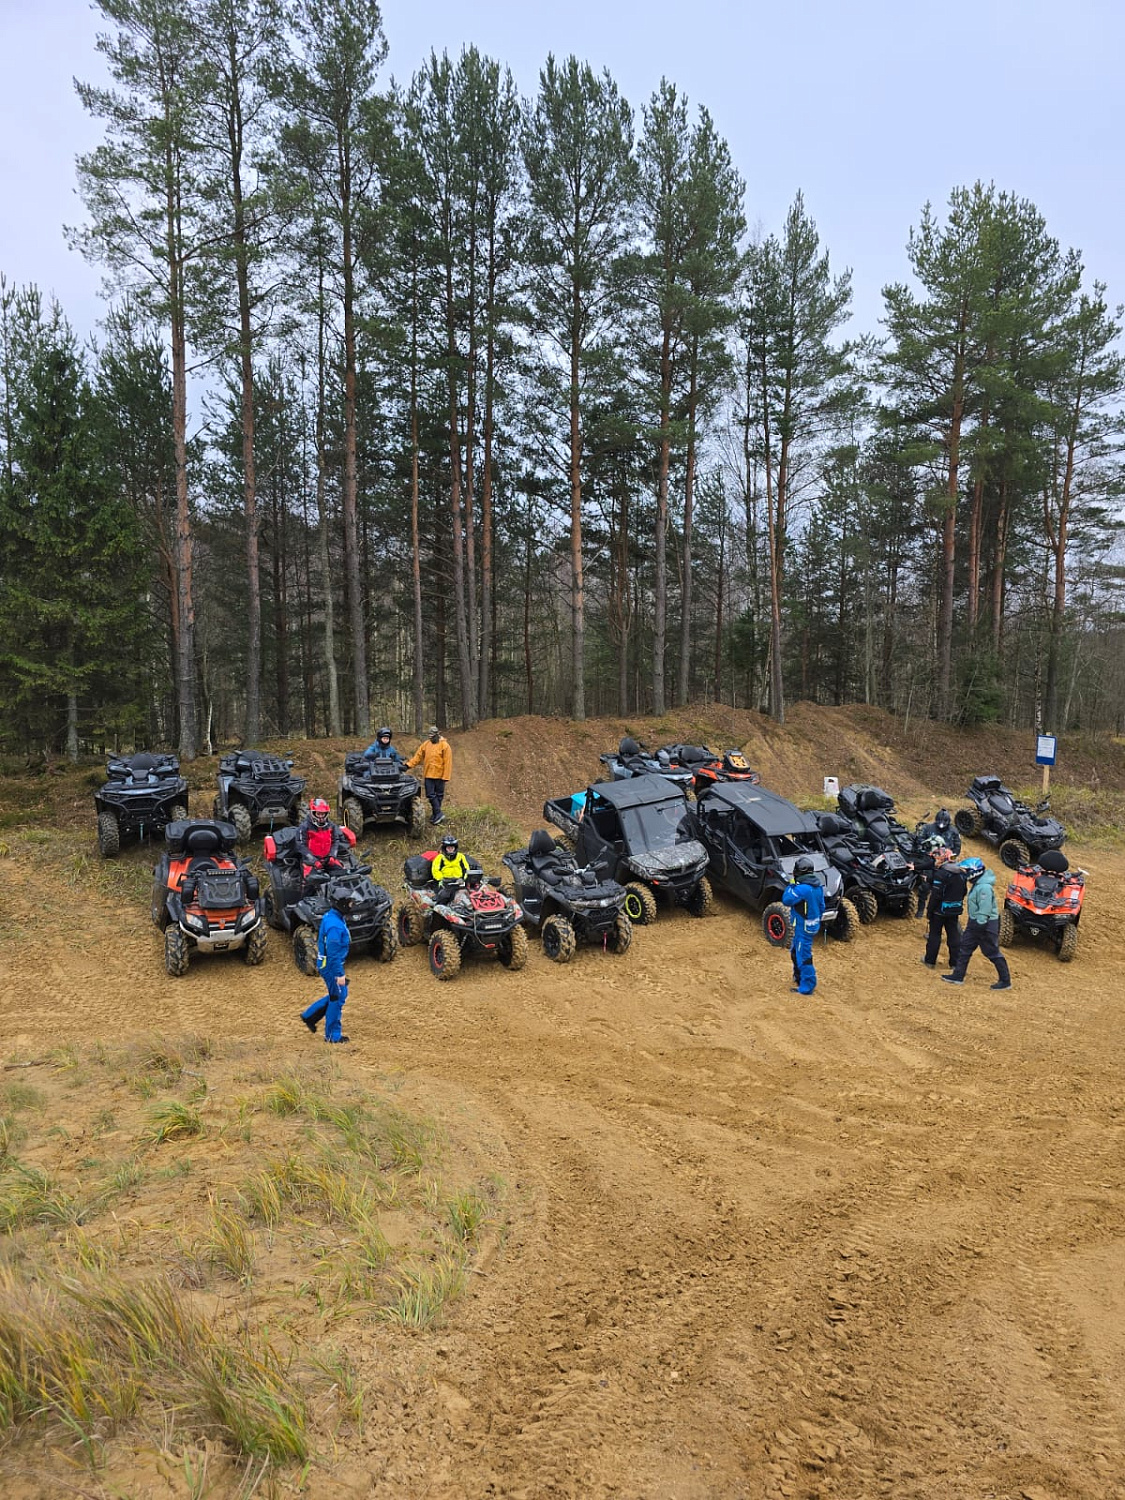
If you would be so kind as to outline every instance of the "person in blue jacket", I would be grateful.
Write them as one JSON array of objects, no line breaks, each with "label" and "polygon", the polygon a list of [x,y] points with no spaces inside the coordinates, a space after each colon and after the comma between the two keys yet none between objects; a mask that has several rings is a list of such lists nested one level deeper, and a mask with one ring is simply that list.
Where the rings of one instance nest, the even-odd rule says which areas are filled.
[{"label": "person in blue jacket", "polygon": [[317,967],[326,984],[326,993],[301,1013],[301,1019],[309,1030],[315,1034],[320,1020],[324,1020],[324,1041],[336,1044],[348,1043],[350,1038],[342,1033],[342,1012],[348,993],[345,964],[350,947],[350,934],[344,915],[353,900],[351,888],[340,882],[334,882],[328,886],[329,907],[320,922],[317,939]]},{"label": "person in blue jacket", "polygon": [[793,883],[786,888],[781,899],[786,906],[792,909],[794,917],[794,932],[791,949],[794,978],[793,992],[810,995],[816,988],[817,978],[812,955],[813,939],[820,929],[825,906],[824,891],[816,874],[812,858],[803,855],[797,858],[793,867]]},{"label": "person in blue jacket", "polygon": [[375,740],[362,752],[367,759],[388,758],[400,765],[404,764],[404,759],[398,750],[392,743],[392,732],[390,728],[382,725],[377,732]]}]

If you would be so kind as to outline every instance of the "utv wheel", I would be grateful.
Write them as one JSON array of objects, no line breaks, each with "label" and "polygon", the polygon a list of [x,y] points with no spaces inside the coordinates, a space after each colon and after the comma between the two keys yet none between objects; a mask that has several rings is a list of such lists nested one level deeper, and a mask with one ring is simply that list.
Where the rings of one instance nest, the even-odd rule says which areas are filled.
[{"label": "utv wheel", "polygon": [[623,910],[617,917],[607,940],[607,949],[615,955],[623,955],[631,945],[632,937],[632,925],[628,916]]},{"label": "utv wheel", "polygon": [[400,906],[397,917],[397,932],[399,944],[404,947],[413,946],[423,941],[425,917],[423,912],[412,902],[406,902]]},{"label": "utv wheel", "polygon": [[522,925],[516,925],[500,946],[498,957],[501,964],[511,971],[521,970],[525,965],[528,954],[528,935]]},{"label": "utv wheel", "polygon": [[1021,839],[1010,839],[1003,842],[999,847],[1000,858],[1007,867],[1014,870],[1027,866],[1031,863],[1031,856],[1029,848]]},{"label": "utv wheel", "polygon": [[398,943],[394,913],[390,911],[376,939],[375,956],[380,963],[388,963],[394,960],[398,951]]},{"label": "utv wheel", "polygon": [[248,808],[240,803],[234,803],[229,810],[229,820],[236,828],[239,843],[247,843],[251,840],[253,833],[253,822]]},{"label": "utv wheel", "polygon": [[974,836],[979,834],[982,826],[980,812],[974,807],[958,809],[954,817],[954,826],[959,833],[964,836]]},{"label": "utv wheel", "polygon": [[853,942],[858,935],[860,924],[858,911],[851,901],[842,896],[839,902],[836,920],[828,925],[828,930],[834,938],[842,942]]},{"label": "utv wheel", "polygon": [[650,925],[657,920],[657,903],[653,892],[645,885],[634,882],[626,885],[624,908],[625,913],[633,924]]},{"label": "utv wheel", "polygon": [[1079,930],[1076,924],[1070,922],[1063,930],[1059,943],[1058,952],[1058,957],[1061,962],[1069,962],[1075,957],[1078,947]]},{"label": "utv wheel", "polygon": [[878,901],[875,893],[864,888],[855,887],[848,893],[848,897],[856,909],[860,923],[866,925],[875,921],[878,915]]},{"label": "utv wheel", "polygon": [[425,835],[428,824],[426,812],[426,806],[421,796],[417,796],[412,800],[410,812],[410,832],[413,837],[420,838]]},{"label": "utv wheel", "polygon": [[428,954],[431,971],[439,981],[452,980],[460,970],[462,957],[459,943],[455,936],[447,930],[443,929],[433,933],[430,939]]},{"label": "utv wheel", "polygon": [[164,960],[167,973],[172,977],[182,977],[187,973],[189,964],[189,944],[179,925],[170,925],[164,932]]},{"label": "utv wheel", "polygon": [[103,858],[113,858],[117,856],[120,850],[120,831],[116,817],[110,813],[99,813],[97,820],[97,836],[99,852]]},{"label": "utv wheel", "polygon": [[712,888],[708,879],[704,876],[700,880],[686,902],[687,911],[694,917],[703,917],[709,914],[713,906],[713,897]]},{"label": "utv wheel", "polygon": [[316,977],[317,971],[316,933],[312,927],[306,924],[300,924],[293,933],[292,948],[294,960],[299,970],[308,977]]},{"label": "utv wheel", "polygon": [[261,922],[251,933],[242,950],[243,958],[247,966],[258,966],[265,960],[268,938],[268,929],[265,923]]},{"label": "utv wheel", "polygon": [[177,803],[172,806],[170,810],[169,817],[169,822],[185,821],[188,817],[188,809],[186,805]]},{"label": "utv wheel", "polygon": [[1000,912],[999,921],[998,942],[1001,947],[1012,947],[1015,935],[1015,923],[1011,912],[1006,907]]},{"label": "utv wheel", "polygon": [[782,902],[774,902],[767,905],[762,914],[762,924],[764,933],[768,942],[775,947],[790,948],[793,932],[789,909]]},{"label": "utv wheel", "polygon": [[544,920],[541,930],[543,951],[546,957],[559,964],[568,963],[574,955],[576,947],[576,939],[573,927],[565,917],[558,915],[551,915]]},{"label": "utv wheel", "polygon": [[358,837],[362,835],[364,830],[364,815],[362,807],[358,800],[354,798],[346,798],[343,803],[343,819],[345,826],[349,829]]},{"label": "utv wheel", "polygon": [[553,835],[555,843],[558,849],[563,852],[572,854],[576,853],[576,844],[573,838],[567,834],[557,830]]},{"label": "utv wheel", "polygon": [[276,898],[272,887],[267,887],[264,897],[264,914],[266,923],[271,927],[280,930],[283,926],[277,907]]}]

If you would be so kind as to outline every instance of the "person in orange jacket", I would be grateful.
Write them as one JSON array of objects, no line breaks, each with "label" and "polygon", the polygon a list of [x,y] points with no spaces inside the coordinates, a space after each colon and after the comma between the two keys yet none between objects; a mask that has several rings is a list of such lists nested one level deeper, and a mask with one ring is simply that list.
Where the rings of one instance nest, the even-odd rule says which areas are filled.
[{"label": "person in orange jacket", "polygon": [[431,806],[431,825],[437,825],[444,821],[442,805],[447,785],[452,773],[452,748],[443,736],[438,726],[432,725],[429,732],[429,738],[424,740],[407,763],[408,769],[422,764],[425,794]]}]

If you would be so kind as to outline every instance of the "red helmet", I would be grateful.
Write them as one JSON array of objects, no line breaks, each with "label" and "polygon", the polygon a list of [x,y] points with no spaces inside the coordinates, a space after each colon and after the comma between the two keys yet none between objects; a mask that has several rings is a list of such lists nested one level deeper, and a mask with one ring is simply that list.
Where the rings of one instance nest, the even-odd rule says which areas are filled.
[{"label": "red helmet", "polygon": [[315,827],[324,828],[329,824],[331,811],[329,803],[324,798],[315,798],[310,801],[309,808],[310,818]]}]

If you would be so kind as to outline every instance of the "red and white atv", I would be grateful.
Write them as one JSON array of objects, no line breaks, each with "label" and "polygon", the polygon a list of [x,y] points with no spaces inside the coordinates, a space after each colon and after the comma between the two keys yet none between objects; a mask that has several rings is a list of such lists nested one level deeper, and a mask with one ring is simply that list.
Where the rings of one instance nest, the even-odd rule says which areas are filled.
[{"label": "red and white atv", "polygon": [[469,859],[470,871],[465,880],[436,882],[430,875],[435,851],[407,858],[404,864],[404,884],[407,894],[398,912],[398,935],[401,946],[411,946],[428,939],[430,970],[439,981],[455,978],[465,954],[480,953],[497,958],[508,970],[523,969],[528,953],[527,933],[521,925],[523,914],[520,904],[500,889],[500,876],[485,878],[478,862]]}]

